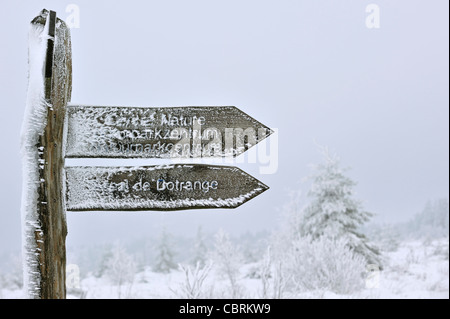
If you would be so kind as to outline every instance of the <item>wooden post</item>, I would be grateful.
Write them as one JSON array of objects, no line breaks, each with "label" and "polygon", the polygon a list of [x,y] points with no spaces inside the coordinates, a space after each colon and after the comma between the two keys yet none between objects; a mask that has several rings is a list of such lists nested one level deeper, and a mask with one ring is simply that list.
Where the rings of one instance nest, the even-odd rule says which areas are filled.
[{"label": "wooden post", "polygon": [[44,10],[30,23],[44,25],[49,18],[49,26],[45,67],[45,97],[48,108],[46,126],[36,146],[39,152],[41,166],[39,170],[40,184],[38,188],[37,215],[40,229],[34,233],[39,263],[38,270],[40,278],[39,283],[39,293],[35,297],[45,299],[61,299],[66,297],[65,275],[66,261],[65,241],[67,233],[67,227],[65,213],[64,190],[64,164],[63,141],[66,106],[71,96],[72,69],[71,64],[71,44],[69,30],[63,21],[56,18],[56,12]]}]

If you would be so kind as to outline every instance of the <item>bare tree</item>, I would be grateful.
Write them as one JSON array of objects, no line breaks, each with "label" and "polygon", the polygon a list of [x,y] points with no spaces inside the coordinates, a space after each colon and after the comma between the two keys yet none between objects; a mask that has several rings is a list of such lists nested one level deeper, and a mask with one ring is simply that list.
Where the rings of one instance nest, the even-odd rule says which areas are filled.
[{"label": "bare tree", "polygon": [[120,242],[116,242],[111,250],[111,254],[106,263],[106,274],[111,280],[113,284],[117,285],[118,298],[123,297],[122,292],[124,286],[127,288],[125,298],[130,296],[132,287],[134,280],[136,269],[136,265],[133,257],[127,253],[124,247]]},{"label": "bare tree", "polygon": [[264,299],[270,298],[269,297],[270,282],[272,263],[271,254],[270,250],[270,246],[269,246],[265,255],[260,265],[260,269],[261,269],[260,273],[262,286],[261,293],[261,298]]},{"label": "bare tree", "polygon": [[181,298],[194,299],[204,298],[211,297],[211,291],[209,292],[205,291],[204,284],[205,279],[207,278],[213,265],[212,262],[206,264],[202,267],[199,261],[194,268],[188,265],[184,266],[179,263],[179,268],[184,274],[184,280],[180,287],[178,291],[171,290]]},{"label": "bare tree", "polygon": [[287,288],[287,284],[290,280],[291,277],[290,274],[286,274],[286,276],[283,270],[283,264],[282,260],[278,260],[274,268],[273,281],[273,299],[282,299],[285,295],[286,290]]},{"label": "bare tree", "polygon": [[241,265],[243,257],[239,249],[233,245],[228,236],[223,230],[219,230],[215,237],[215,249],[212,254],[212,258],[219,272],[227,278],[230,284],[231,294],[231,298],[238,298],[242,296],[242,287],[238,284],[239,269]]},{"label": "bare tree", "polygon": [[[281,259],[274,261],[272,257],[271,247],[269,246],[265,255],[260,265],[260,270],[262,287],[261,292],[261,298],[264,299],[270,298],[273,299],[282,299],[284,295],[286,290],[287,284],[286,276],[283,270],[283,262]],[[272,289],[272,294],[269,293]]]}]

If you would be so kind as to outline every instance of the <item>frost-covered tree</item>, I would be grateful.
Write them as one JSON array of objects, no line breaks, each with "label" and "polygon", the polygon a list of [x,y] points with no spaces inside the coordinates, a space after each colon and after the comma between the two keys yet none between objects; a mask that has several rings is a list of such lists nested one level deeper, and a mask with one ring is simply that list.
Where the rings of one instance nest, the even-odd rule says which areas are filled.
[{"label": "frost-covered tree", "polygon": [[116,242],[112,247],[111,252],[106,260],[106,266],[105,273],[110,279],[113,284],[117,286],[118,296],[119,300],[123,295],[122,288],[127,287],[127,292],[129,296],[134,279],[136,270],[136,265],[133,256],[129,255],[124,246],[120,242]]},{"label": "frost-covered tree", "polygon": [[194,268],[187,265],[179,265],[179,269],[184,275],[184,281],[180,285],[178,290],[172,290],[175,294],[181,298],[188,299],[197,299],[201,298],[203,299],[212,297],[212,287],[208,288],[205,287],[204,283],[209,274],[212,267],[212,263],[205,264],[202,268],[199,261]]},{"label": "frost-covered tree", "polygon": [[205,236],[204,234],[201,226],[199,226],[197,230],[197,232],[194,244],[192,263],[195,265],[199,264],[202,268],[204,266],[206,261],[207,255],[207,248],[205,242]]},{"label": "frost-covered tree", "polygon": [[376,233],[370,234],[368,235],[376,241],[378,246],[384,251],[388,252],[392,252],[397,250],[400,244],[400,236],[397,230],[393,224],[384,223],[376,229]]},{"label": "frost-covered tree", "polygon": [[109,260],[111,259],[112,255],[112,250],[113,250],[112,246],[108,245],[107,245],[105,246],[104,246],[99,254],[101,254],[101,258],[97,269],[95,273],[93,274],[97,277],[101,277],[106,273],[108,266]]},{"label": "frost-covered tree", "polygon": [[158,244],[156,248],[157,253],[156,258],[154,269],[157,272],[165,273],[169,273],[172,269],[176,269],[177,265],[174,261],[173,243],[170,235],[167,231],[165,227],[162,227],[160,235]]},{"label": "frost-covered tree", "polygon": [[265,299],[282,299],[285,293],[287,286],[287,282],[290,281],[290,276],[286,277],[286,273],[283,268],[283,260],[278,260],[274,261],[272,255],[271,251],[271,247],[269,246],[260,263],[259,268],[260,277],[261,281],[261,285],[260,298]]},{"label": "frost-covered tree", "polygon": [[241,265],[243,258],[242,254],[238,248],[234,246],[229,237],[229,235],[222,230],[219,230],[215,237],[215,241],[214,250],[212,253],[211,257],[220,274],[221,274],[227,278],[230,284],[231,294],[231,298],[238,298],[242,296],[242,287],[238,283],[239,269]]},{"label": "frost-covered tree", "polygon": [[447,236],[449,235],[449,204],[447,199],[441,199],[433,201],[428,201],[425,206],[421,213],[415,215],[413,219],[409,224],[408,231],[411,233],[412,237],[422,237],[437,238]]},{"label": "frost-covered tree", "polygon": [[272,257],[279,260],[284,258],[287,250],[291,247],[293,241],[302,236],[301,231],[301,220],[303,209],[301,206],[301,191],[290,192],[290,198],[284,205],[282,210],[281,229],[271,234],[270,242],[272,247]]},{"label": "frost-covered tree", "polygon": [[366,223],[371,218],[372,214],[364,210],[360,201],[354,198],[354,186],[357,184],[345,174],[345,170],[341,168],[339,159],[336,155],[332,156],[325,150],[324,155],[325,161],[315,167],[315,172],[311,177],[312,181],[312,185],[308,194],[311,200],[309,204],[303,209],[300,225],[299,224],[301,236],[309,236],[314,240],[324,236],[333,239],[345,240],[347,246],[365,259],[368,264],[376,264],[381,267],[379,251],[368,243],[366,236],[360,232],[360,227]]}]

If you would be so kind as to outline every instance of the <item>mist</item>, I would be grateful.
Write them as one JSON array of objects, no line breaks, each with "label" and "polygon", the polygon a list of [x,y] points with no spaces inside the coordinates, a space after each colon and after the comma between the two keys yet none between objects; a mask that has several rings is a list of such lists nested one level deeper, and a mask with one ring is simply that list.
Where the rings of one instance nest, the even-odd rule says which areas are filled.
[{"label": "mist", "polygon": [[[269,138],[276,146],[277,171],[270,174],[260,174],[262,163],[248,163],[245,156],[233,163],[270,187],[268,191],[236,209],[197,210],[168,212],[68,212],[68,245],[95,244],[119,239],[123,241],[157,234],[163,225],[176,235],[193,236],[200,225],[208,232],[215,232],[220,228],[235,235],[276,230],[291,191],[303,190],[306,205],[308,185],[303,179],[312,173],[309,165],[321,162],[320,146],[327,146],[339,155],[344,166],[351,167],[349,174],[357,183],[356,192],[367,210],[376,214],[374,222],[404,222],[422,210],[427,200],[448,197],[449,188],[448,91],[448,2],[376,1],[381,9],[380,28],[370,29],[366,26],[366,2],[306,1],[222,1],[168,1],[163,3],[135,1],[118,2],[98,1],[76,1],[80,11],[80,28],[72,28],[73,80],[72,104],[140,106],[234,105],[279,133]],[[0,160],[3,170],[0,188],[0,252],[19,250],[21,245],[20,207],[21,198],[21,181],[20,132],[25,106],[27,83],[27,42],[29,22],[43,8],[52,9],[62,18],[67,17],[66,7],[69,3],[58,1],[12,1],[3,4],[0,34],[4,44],[0,54],[0,101],[2,155]],[[148,160],[67,160],[67,165],[153,165],[162,163],[156,159]]]}]

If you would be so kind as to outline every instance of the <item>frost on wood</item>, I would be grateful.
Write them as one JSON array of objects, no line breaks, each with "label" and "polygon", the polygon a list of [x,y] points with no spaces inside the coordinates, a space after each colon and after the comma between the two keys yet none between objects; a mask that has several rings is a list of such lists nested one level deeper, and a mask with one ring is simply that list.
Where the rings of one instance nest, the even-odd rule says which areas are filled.
[{"label": "frost on wood", "polygon": [[268,189],[268,187],[254,178],[237,168],[224,166],[202,165],[191,164],[191,165],[178,164],[160,166],[115,168],[111,167],[66,167],[67,187],[67,209],[75,211],[90,210],[170,210],[194,208],[234,208],[240,205]]},{"label": "frost on wood", "polygon": [[271,130],[234,106],[208,107],[171,107],[149,108],[127,107],[87,106],[74,106],[68,106],[68,122],[67,157],[111,157],[134,158],[208,157],[236,156],[244,152],[271,134]]},{"label": "frost on wood", "polygon": [[42,233],[39,223],[37,208],[39,177],[39,167],[43,166],[42,157],[44,149],[37,149],[36,146],[39,142],[39,138],[43,133],[46,122],[48,105],[45,100],[44,93],[44,69],[47,37],[45,36],[48,25],[44,26],[40,24],[32,24],[29,33],[29,78],[26,110],[22,132],[23,179],[22,206],[22,214],[24,266],[24,283],[26,291],[30,296],[34,296],[39,295],[40,279],[38,267],[39,267],[39,253],[35,238],[36,234],[41,237]]},{"label": "frost on wood", "polygon": [[[59,291],[65,291],[60,280],[65,265],[59,265],[61,260],[46,252],[51,245],[58,246],[54,249],[62,256],[65,252],[61,243],[46,239],[58,237],[51,232],[50,237],[46,236],[49,230],[60,227],[65,239],[65,216],[59,216],[55,218],[49,215],[49,211],[58,211],[63,215],[62,209],[56,208],[62,197],[61,184],[54,183],[60,174],[54,174],[63,164],[62,148],[57,145],[62,140],[64,116],[65,112],[62,108],[70,98],[71,84],[71,69],[66,66],[71,65],[70,56],[70,36],[67,28],[62,20],[57,18],[55,28],[56,32],[54,38],[49,38],[49,11],[43,10],[31,23],[29,34],[29,61],[28,90],[26,108],[21,135],[21,150],[23,161],[23,184],[21,213],[22,217],[23,240],[24,288],[27,295],[32,298],[43,298],[54,293],[53,288],[43,291],[42,287],[55,287]],[[54,49],[52,59],[52,75],[46,83],[45,74],[47,44],[49,39],[54,40]],[[53,259],[57,262],[50,265],[47,261]],[[60,293],[56,293],[57,297],[64,297]],[[48,198],[56,199],[50,202]]]}]

